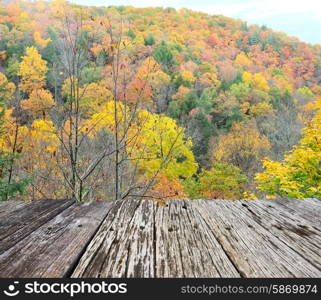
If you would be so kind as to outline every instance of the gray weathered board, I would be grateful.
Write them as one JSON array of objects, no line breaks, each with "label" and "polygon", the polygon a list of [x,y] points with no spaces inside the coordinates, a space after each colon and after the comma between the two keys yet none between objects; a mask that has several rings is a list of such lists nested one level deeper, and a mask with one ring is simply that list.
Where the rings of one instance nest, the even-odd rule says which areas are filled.
[{"label": "gray weathered board", "polygon": [[28,203],[11,201],[0,203],[0,277],[199,277],[321,277],[321,200],[315,199],[292,200],[287,198],[274,200],[240,201],[214,200],[170,200],[164,205],[148,200],[132,200],[112,202],[75,203],[71,200],[41,200]]}]

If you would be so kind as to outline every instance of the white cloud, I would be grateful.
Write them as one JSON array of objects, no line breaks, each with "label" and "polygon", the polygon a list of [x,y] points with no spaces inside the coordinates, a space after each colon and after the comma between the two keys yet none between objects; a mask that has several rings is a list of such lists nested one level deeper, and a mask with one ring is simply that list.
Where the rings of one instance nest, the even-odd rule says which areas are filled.
[{"label": "white cloud", "polygon": [[136,7],[174,7],[178,8],[180,7],[184,7],[184,1],[180,0],[161,0],[163,1],[157,0],[91,0],[71,0],[69,1],[73,2],[86,5],[109,6],[114,5],[112,6],[128,5]]},{"label": "white cloud", "polygon": [[[253,24],[266,25],[277,30],[282,30],[290,34],[312,43],[321,42],[321,37],[319,33],[321,24],[321,0],[225,0],[225,2],[222,0],[68,0],[70,1],[82,4],[103,6],[116,5],[129,5],[137,7],[169,7],[180,8],[184,7],[192,10],[199,11],[211,14],[220,14],[231,17],[238,18]],[[297,25],[303,24],[304,29]]]},{"label": "white cloud", "polygon": [[255,1],[251,0],[244,2],[241,5],[238,0],[234,3],[224,5],[218,4],[211,4],[199,6],[196,3],[190,6],[190,7],[199,11],[203,11],[212,14],[222,14],[233,17],[242,17],[246,19],[254,19],[267,18],[283,14],[305,13],[309,13],[317,17],[321,17],[321,1],[317,0],[283,0]]},{"label": "white cloud", "polygon": [[255,19],[264,18],[276,15],[293,13],[308,12],[315,14],[321,17],[321,0],[255,0],[234,0],[228,2],[231,4],[220,4],[224,1],[218,0],[205,0],[201,1],[195,0],[186,1],[182,0],[70,0],[70,1],[82,4],[107,6],[112,5],[129,5],[137,7],[169,7],[180,8],[184,7],[213,14],[221,14],[239,17],[240,15]]}]

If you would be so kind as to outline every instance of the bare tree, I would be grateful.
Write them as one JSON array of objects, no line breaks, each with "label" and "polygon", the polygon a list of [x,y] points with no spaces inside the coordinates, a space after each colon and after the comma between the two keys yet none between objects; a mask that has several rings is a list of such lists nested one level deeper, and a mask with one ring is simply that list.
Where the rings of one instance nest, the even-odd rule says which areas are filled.
[{"label": "bare tree", "polygon": [[[140,140],[141,132],[148,120],[139,120],[139,126],[137,126],[137,120],[139,112],[142,108],[146,108],[146,104],[142,100],[150,75],[153,71],[153,66],[148,65],[145,79],[140,87],[136,87],[136,97],[135,101],[131,101],[128,96],[128,83],[132,81],[136,74],[135,70],[129,71],[129,63],[130,59],[126,47],[128,44],[124,33],[128,28],[127,22],[121,14],[118,20],[113,22],[109,17],[106,22],[102,24],[110,38],[110,46],[106,48],[106,55],[111,58],[111,71],[112,89],[114,105],[114,110],[115,128],[113,132],[114,138],[115,149],[113,165],[114,165],[114,197],[116,200],[131,197],[141,197],[156,198],[158,197],[149,193],[161,171],[173,157],[178,138],[184,134],[182,130],[178,132],[176,138],[173,139],[170,149],[167,153],[162,153],[162,162],[157,170],[148,178],[144,178],[140,173],[139,164],[141,160],[150,160],[159,159],[159,157],[152,157],[147,153],[145,148],[142,148],[139,153],[134,157],[131,155]],[[127,134],[136,125],[136,131],[134,135]],[[120,101],[123,105],[123,110],[119,111],[122,106],[117,105]]]},{"label": "bare tree", "polygon": [[[59,148],[55,157],[56,163],[60,176],[48,176],[59,188],[65,190],[69,196],[80,201],[90,198],[104,198],[116,200],[134,197],[147,197],[154,198],[149,193],[162,169],[175,157],[175,151],[178,146],[177,140],[184,134],[181,129],[171,142],[169,151],[157,157],[151,156],[147,149],[141,146],[142,132],[148,120],[138,116],[140,112],[148,107],[142,100],[149,78],[149,73],[153,71],[153,66],[147,66],[145,77],[140,86],[135,88],[135,97],[129,97],[129,85],[135,77],[137,68],[140,62],[133,63],[126,49],[130,42],[125,33],[128,28],[128,22],[122,15],[114,17],[104,16],[104,23],[97,17],[91,16],[88,11],[67,9],[62,18],[61,31],[55,44],[60,55],[60,66],[56,66],[63,74],[68,92],[64,103],[58,103],[51,113],[56,128],[55,133],[59,142]],[[106,68],[111,70],[105,79],[109,83],[112,94],[114,123],[112,130],[101,130],[96,133],[101,118],[89,124],[83,113],[81,104],[86,92],[86,84],[83,84],[84,69],[89,65],[91,57],[90,48],[90,42],[96,37],[89,37],[87,32],[84,28],[90,23],[101,26],[110,42],[103,47],[108,61]],[[142,172],[140,165],[141,160],[153,160],[161,158],[162,161],[158,169],[147,178]],[[148,54],[143,56],[141,60],[147,58]],[[95,131],[95,138],[90,137]],[[141,150],[137,152],[139,145]]]}]

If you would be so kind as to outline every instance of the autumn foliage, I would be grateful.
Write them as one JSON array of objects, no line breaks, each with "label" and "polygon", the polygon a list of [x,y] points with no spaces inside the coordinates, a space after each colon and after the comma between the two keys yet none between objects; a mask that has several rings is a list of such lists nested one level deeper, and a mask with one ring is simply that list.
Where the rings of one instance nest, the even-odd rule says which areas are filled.
[{"label": "autumn foliage", "polygon": [[[5,188],[14,183],[24,183],[22,199],[57,198],[73,197],[80,201],[144,197],[152,199],[191,198],[254,199],[258,197],[321,197],[320,157],[321,87],[321,46],[308,44],[263,26],[249,25],[242,21],[216,15],[210,15],[185,9],[137,8],[131,6],[87,7],[69,3],[63,0],[46,2],[22,2],[18,0],[0,3],[0,71],[1,127],[0,149],[3,165],[0,176]],[[4,192],[6,200],[16,193]]]},{"label": "autumn foliage", "polygon": [[256,174],[256,179],[259,185],[259,190],[265,192],[270,197],[280,196],[292,198],[319,197],[321,196],[321,175],[320,171],[321,157],[321,99],[318,100],[315,105],[317,111],[315,116],[302,131],[302,137],[298,145],[294,146],[292,150],[285,154],[283,161],[280,162],[267,159],[263,160],[264,172]]}]

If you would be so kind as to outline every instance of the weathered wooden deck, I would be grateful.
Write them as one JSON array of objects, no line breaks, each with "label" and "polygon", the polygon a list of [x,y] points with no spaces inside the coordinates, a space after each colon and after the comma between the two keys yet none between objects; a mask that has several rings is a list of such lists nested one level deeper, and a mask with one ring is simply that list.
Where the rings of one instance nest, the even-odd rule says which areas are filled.
[{"label": "weathered wooden deck", "polygon": [[102,202],[78,204],[70,200],[41,200],[30,203],[20,202],[0,202],[0,277],[321,277],[321,201],[317,199],[291,200],[280,199],[278,200],[236,201],[217,200],[209,201],[197,200],[193,201],[179,200],[171,200],[163,207],[152,201],[122,201],[114,203]]}]

